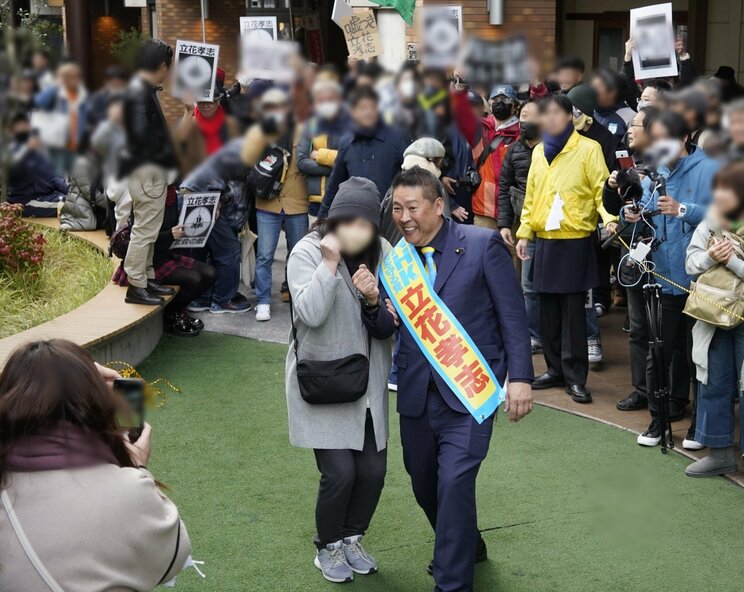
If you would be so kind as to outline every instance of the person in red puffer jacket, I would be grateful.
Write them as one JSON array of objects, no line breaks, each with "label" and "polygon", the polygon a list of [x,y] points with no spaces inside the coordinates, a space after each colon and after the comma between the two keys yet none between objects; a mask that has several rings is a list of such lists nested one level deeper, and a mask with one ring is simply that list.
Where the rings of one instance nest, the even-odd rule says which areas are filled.
[{"label": "person in red puffer jacket", "polygon": [[471,147],[476,168],[481,178],[481,183],[472,195],[472,207],[475,225],[487,227],[497,230],[499,180],[502,162],[509,145],[516,141],[520,133],[519,122],[516,114],[518,106],[517,91],[510,85],[497,85],[491,92],[489,98],[491,113],[484,117],[480,116],[470,104],[467,91],[456,89],[453,98],[453,108],[457,125]]}]

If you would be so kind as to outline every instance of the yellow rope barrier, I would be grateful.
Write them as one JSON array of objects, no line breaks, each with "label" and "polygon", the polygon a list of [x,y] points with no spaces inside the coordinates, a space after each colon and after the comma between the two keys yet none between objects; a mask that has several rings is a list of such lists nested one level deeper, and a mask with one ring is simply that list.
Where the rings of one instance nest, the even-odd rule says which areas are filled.
[{"label": "yellow rope barrier", "polygon": [[[723,307],[698,293],[694,292],[672,280],[665,277],[654,270],[650,270],[650,273],[670,285],[708,304],[735,318],[740,321],[744,322],[744,317]],[[618,237],[618,239],[625,247],[628,251],[632,250],[622,237]]]},{"label": "yellow rope barrier", "polygon": [[[163,384],[169,388],[173,393],[181,393],[182,389],[174,385],[164,378],[159,378],[151,382],[145,381],[145,399],[148,405],[152,407],[159,408],[163,407],[167,401],[167,395],[163,388],[155,385]],[[138,378],[145,380],[141,375],[131,364],[121,361],[112,361],[104,365],[118,372],[124,378]]]}]

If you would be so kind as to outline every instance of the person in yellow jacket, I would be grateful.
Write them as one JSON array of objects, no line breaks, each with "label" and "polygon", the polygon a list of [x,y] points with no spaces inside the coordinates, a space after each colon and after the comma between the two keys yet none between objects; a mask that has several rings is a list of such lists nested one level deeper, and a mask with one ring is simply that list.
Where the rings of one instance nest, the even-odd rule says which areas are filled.
[{"label": "person in yellow jacket", "polygon": [[540,105],[543,142],[535,148],[527,182],[526,195],[517,236],[517,253],[521,260],[527,260],[527,247],[529,239],[536,238],[534,260],[532,264],[533,286],[540,296],[540,330],[548,371],[534,380],[533,388],[540,389],[563,386],[575,402],[591,403],[591,395],[586,388],[588,365],[585,302],[586,292],[599,284],[594,233],[599,215],[607,226],[617,221],[602,206],[603,186],[609,174],[600,145],[595,141],[582,136],[574,130],[572,120],[573,105],[566,95],[547,96]]},{"label": "person in yellow jacket", "polygon": [[[246,166],[256,171],[270,171],[279,158],[284,163],[277,178],[270,177],[271,188],[265,193],[254,187],[256,195],[257,242],[256,255],[255,289],[257,298],[256,321],[269,321],[272,315],[270,311],[273,261],[281,230],[285,229],[288,253],[308,231],[308,193],[303,174],[298,170],[296,148],[301,132],[301,126],[293,120],[288,95],[277,86],[264,93],[261,100],[261,121],[247,130],[241,157]],[[249,174],[248,183],[261,183],[261,172],[257,174]]]}]

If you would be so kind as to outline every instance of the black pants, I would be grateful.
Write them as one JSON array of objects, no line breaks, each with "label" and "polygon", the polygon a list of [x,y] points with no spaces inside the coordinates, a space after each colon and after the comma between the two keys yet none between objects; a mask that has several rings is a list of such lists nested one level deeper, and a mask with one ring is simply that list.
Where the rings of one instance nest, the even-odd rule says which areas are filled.
[{"label": "black pants", "polygon": [[564,378],[568,385],[586,385],[588,368],[587,334],[584,292],[562,294],[548,293],[540,293],[540,327],[544,356],[550,373]]},{"label": "black pants", "polygon": [[[693,320],[682,312],[688,296],[661,294],[662,314],[662,332],[664,368],[670,388],[670,405],[674,406],[683,407],[689,403],[689,398],[691,378],[695,376],[691,358],[692,338],[691,332]],[[648,365],[649,408],[652,417],[657,417],[658,411],[658,406],[653,395],[656,388],[656,379],[652,361],[651,352],[649,352]]]},{"label": "black pants", "polygon": [[644,293],[642,287],[627,288],[627,300],[630,330],[629,337],[631,380],[636,391],[645,395],[647,394],[647,379],[649,344],[649,334],[645,308]]},{"label": "black pants", "polygon": [[180,288],[178,292],[168,304],[167,309],[174,312],[181,311],[191,302],[207,291],[214,284],[216,277],[216,272],[213,267],[199,261],[195,260],[191,268],[181,267],[177,267],[168,275],[162,278],[162,283],[169,285],[174,285]]},{"label": "black pants", "polygon": [[316,520],[317,536],[314,543],[320,548],[349,536],[362,535],[366,532],[379,501],[384,484],[387,465],[387,449],[377,452],[372,419],[368,410],[366,421],[364,447],[362,451],[343,449],[314,449],[316,460],[321,476],[316,506]]}]

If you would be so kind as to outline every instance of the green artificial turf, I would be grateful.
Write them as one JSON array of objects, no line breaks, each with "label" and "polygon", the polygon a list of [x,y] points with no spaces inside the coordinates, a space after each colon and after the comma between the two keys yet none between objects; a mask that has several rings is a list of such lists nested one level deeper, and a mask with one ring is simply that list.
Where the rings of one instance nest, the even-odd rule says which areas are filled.
[{"label": "green artificial turf", "polygon": [[[740,549],[744,531],[744,491],[723,479],[693,480],[683,474],[686,458],[636,446],[632,434],[571,415],[539,407],[518,426],[499,419],[479,480],[479,522],[489,549],[490,561],[477,567],[476,590],[505,592],[584,591],[738,591],[744,587],[744,558]],[[190,570],[179,578],[176,591],[320,591],[333,589],[312,565],[315,497],[318,477],[311,451],[289,447],[283,384],[285,347],[206,333],[195,340],[166,337],[140,370],[148,380],[163,377],[182,387],[184,393],[170,396],[165,407],[149,414],[155,428],[152,472],[167,485],[191,534],[194,559],[205,561],[206,581]],[[397,422],[393,414],[388,476],[382,500],[364,543],[380,562],[380,573],[358,578],[343,589],[382,592],[430,591],[434,584],[424,571],[432,555],[433,534],[413,498],[402,464]]]}]

